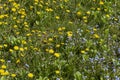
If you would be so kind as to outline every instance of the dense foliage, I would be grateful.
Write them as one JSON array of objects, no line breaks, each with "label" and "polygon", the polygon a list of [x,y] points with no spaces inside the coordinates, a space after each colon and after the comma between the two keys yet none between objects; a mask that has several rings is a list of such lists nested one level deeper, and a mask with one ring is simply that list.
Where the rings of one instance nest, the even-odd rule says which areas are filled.
[{"label": "dense foliage", "polygon": [[120,80],[120,0],[0,0],[0,80]]}]

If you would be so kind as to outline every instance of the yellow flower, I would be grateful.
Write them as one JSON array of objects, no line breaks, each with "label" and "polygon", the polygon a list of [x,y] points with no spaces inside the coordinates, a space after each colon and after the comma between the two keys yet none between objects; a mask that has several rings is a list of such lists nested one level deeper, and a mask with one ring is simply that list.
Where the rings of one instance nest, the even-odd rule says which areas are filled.
[{"label": "yellow flower", "polygon": [[60,46],[60,44],[58,44],[57,43],[56,48],[59,48]]},{"label": "yellow flower", "polygon": [[72,32],[73,31],[68,31],[67,34],[68,37],[71,37],[73,35]]},{"label": "yellow flower", "polygon": [[18,46],[14,46],[14,50],[19,50],[19,47]]},{"label": "yellow flower", "polygon": [[20,51],[24,51],[24,48],[20,48]]},{"label": "yellow flower", "polygon": [[33,73],[28,73],[28,77],[31,78],[33,78],[34,74],[33,76]]},{"label": "yellow flower", "polygon": [[92,13],[89,11],[85,12],[89,15]]},{"label": "yellow flower", "polygon": [[54,53],[54,51],[55,50],[51,49],[50,48],[49,53],[53,54],[51,53]]},{"label": "yellow flower", "polygon": [[47,39],[51,42],[54,40],[51,38]]},{"label": "yellow flower", "polygon": [[61,72],[58,70],[56,70],[55,73],[58,74]]},{"label": "yellow flower", "polygon": [[0,69],[0,73],[4,73],[5,72],[4,69]]},{"label": "yellow flower", "polygon": [[95,38],[99,38],[101,37],[97,34],[94,34],[93,37]]},{"label": "yellow flower", "polygon": [[70,10],[66,10],[67,13],[70,13]]},{"label": "yellow flower", "polygon": [[100,1],[99,4],[102,5],[105,3],[102,1]]},{"label": "yellow flower", "polygon": [[55,53],[54,56],[56,57],[60,57],[60,54],[59,53]]},{"label": "yellow flower", "polygon": [[1,66],[2,69],[6,69],[7,67],[4,65]]},{"label": "yellow flower", "polygon": [[16,77],[16,74],[11,74],[12,77]]},{"label": "yellow flower", "polygon": [[0,74],[4,76],[9,75],[9,73],[10,72],[6,71]]},{"label": "yellow flower", "polygon": [[16,12],[16,9],[14,8],[10,9],[14,12]]},{"label": "yellow flower", "polygon": [[76,16],[80,16],[81,14],[81,12],[79,10],[76,14],[78,15]]},{"label": "yellow flower", "polygon": [[17,59],[16,63],[20,63],[20,59]]},{"label": "yellow flower", "polygon": [[4,46],[0,45],[0,49],[4,48],[2,47]]},{"label": "yellow flower", "polygon": [[5,62],[5,60],[4,59],[0,59],[0,62]]},{"label": "yellow flower", "polygon": [[81,52],[82,54],[87,53],[83,50],[81,50]]},{"label": "yellow flower", "polygon": [[4,43],[4,47],[7,47],[9,45],[5,44]]},{"label": "yellow flower", "polygon": [[54,17],[57,19],[60,19],[60,17],[58,16]]}]

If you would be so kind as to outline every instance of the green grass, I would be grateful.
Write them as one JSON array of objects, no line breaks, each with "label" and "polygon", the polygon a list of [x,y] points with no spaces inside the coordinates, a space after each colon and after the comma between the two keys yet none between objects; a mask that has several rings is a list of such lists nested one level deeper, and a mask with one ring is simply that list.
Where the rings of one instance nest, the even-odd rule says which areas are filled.
[{"label": "green grass", "polygon": [[104,1],[98,0],[0,0],[0,80],[60,80],[116,80],[120,79],[120,33],[120,0],[102,0]]}]

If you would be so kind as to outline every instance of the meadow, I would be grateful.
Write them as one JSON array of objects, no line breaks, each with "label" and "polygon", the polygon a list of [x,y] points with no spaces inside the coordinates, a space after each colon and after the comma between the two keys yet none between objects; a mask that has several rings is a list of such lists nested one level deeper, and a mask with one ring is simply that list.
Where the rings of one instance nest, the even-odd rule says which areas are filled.
[{"label": "meadow", "polygon": [[120,0],[0,0],[0,80],[120,80]]}]

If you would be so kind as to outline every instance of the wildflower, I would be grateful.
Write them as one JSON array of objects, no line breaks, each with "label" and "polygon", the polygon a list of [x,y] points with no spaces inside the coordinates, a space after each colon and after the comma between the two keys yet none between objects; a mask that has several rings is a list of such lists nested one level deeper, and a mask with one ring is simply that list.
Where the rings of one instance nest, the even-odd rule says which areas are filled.
[{"label": "wildflower", "polygon": [[81,52],[82,54],[87,53],[83,50],[81,50]]},{"label": "wildflower", "polygon": [[14,49],[9,49],[9,53],[10,51],[12,54],[13,50]]},{"label": "wildflower", "polygon": [[14,8],[10,9],[14,12],[16,12],[16,9]]},{"label": "wildflower", "polygon": [[14,50],[19,50],[19,47],[18,46],[14,46]]},{"label": "wildflower", "polygon": [[4,76],[9,75],[9,73],[10,72],[6,71],[0,74]]},{"label": "wildflower", "polygon": [[98,34],[94,34],[93,37],[96,38],[100,38]]},{"label": "wildflower", "polygon": [[72,32],[73,31],[68,31],[67,34],[68,37],[71,37],[73,35]]},{"label": "wildflower", "polygon": [[59,48],[60,46],[60,44],[58,44],[57,43],[56,48]]},{"label": "wildflower", "polygon": [[81,12],[79,10],[76,14],[78,15],[76,16],[80,16],[81,14]]},{"label": "wildflower", "polygon": [[70,10],[66,10],[67,13],[70,13]]},{"label": "wildflower", "polygon": [[61,72],[58,70],[56,70],[55,73],[58,74]]},{"label": "wildflower", "polygon": [[0,59],[0,63],[1,61],[2,63],[6,61],[4,59]]},{"label": "wildflower", "polygon": [[89,15],[91,14],[90,11],[85,12]]},{"label": "wildflower", "polygon": [[20,48],[20,51],[24,51],[24,48]]},{"label": "wildflower", "polygon": [[84,49],[87,51],[89,51],[89,48]]},{"label": "wildflower", "polygon": [[17,59],[16,63],[20,63],[20,59]]},{"label": "wildflower", "polygon": [[59,56],[60,58],[60,54],[59,53],[55,53],[54,56],[58,58]]},{"label": "wildflower", "polygon": [[28,77],[31,78],[33,78],[34,74],[33,76],[33,73],[28,73]]},{"label": "wildflower", "polygon": [[102,10],[100,9],[102,8],[97,8],[98,11]]},{"label": "wildflower", "polygon": [[4,65],[1,66],[2,69],[6,69],[7,67]]},{"label": "wildflower", "polygon": [[105,3],[102,1],[100,1],[99,4],[102,5]]},{"label": "wildflower", "polygon": [[7,47],[9,45],[5,44],[4,43],[4,47]]},{"label": "wildflower", "polygon": [[0,73],[4,73],[5,72],[4,69],[0,69]]},{"label": "wildflower", "polygon": [[57,19],[60,19],[60,17],[58,16],[54,17]]},{"label": "wildflower", "polygon": [[49,53],[53,54],[51,53],[54,53],[54,51],[55,50],[51,49],[50,48]]},{"label": "wildflower", "polygon": [[12,77],[16,77],[16,74],[11,74]]},{"label": "wildflower", "polygon": [[110,18],[110,15],[108,14],[105,15],[107,16],[105,17]]},{"label": "wildflower", "polygon": [[51,38],[47,39],[51,42],[54,40]]}]

